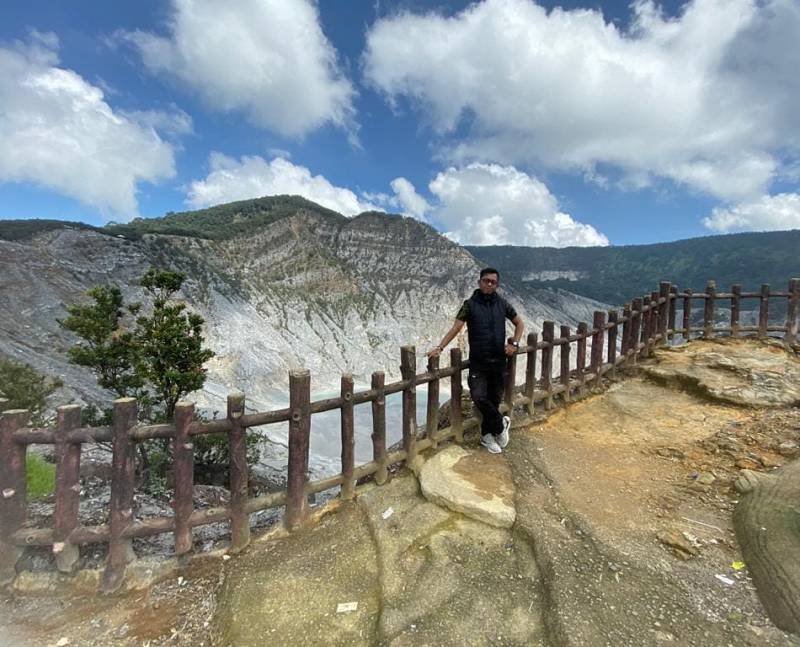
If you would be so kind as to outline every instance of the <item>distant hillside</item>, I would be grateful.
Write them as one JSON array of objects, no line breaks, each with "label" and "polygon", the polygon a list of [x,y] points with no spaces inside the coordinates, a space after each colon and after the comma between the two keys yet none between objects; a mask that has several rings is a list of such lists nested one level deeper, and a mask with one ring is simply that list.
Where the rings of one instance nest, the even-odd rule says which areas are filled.
[{"label": "distant hillside", "polygon": [[786,290],[789,277],[800,277],[800,230],[775,232],[747,233],[704,237],[659,244],[613,247],[567,248],[539,248],[504,246],[466,246],[467,250],[486,264],[497,267],[508,281],[525,289],[559,288],[606,303],[621,305],[633,297],[656,290],[660,280],[671,280],[682,288],[702,290],[709,279],[715,279],[720,290],[728,291],[732,284],[740,283],[745,291],[758,290],[763,282],[770,284],[773,290]]}]

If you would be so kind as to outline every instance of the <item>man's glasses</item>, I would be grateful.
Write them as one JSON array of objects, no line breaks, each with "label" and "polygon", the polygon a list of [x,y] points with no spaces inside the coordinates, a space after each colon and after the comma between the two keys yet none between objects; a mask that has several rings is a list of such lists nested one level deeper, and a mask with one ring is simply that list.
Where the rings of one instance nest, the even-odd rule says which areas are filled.
[{"label": "man's glasses", "polygon": [[498,284],[498,280],[489,278],[481,278],[480,280],[485,283],[489,285],[494,285]]}]

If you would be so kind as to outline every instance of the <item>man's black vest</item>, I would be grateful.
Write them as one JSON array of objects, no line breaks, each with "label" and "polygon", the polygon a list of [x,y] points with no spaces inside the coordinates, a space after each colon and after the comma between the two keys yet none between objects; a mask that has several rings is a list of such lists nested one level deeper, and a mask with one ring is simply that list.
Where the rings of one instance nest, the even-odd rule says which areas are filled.
[{"label": "man's black vest", "polygon": [[506,306],[505,300],[495,293],[486,296],[479,290],[475,290],[469,300],[468,336],[470,348],[470,363],[500,362],[505,358],[504,349],[506,338],[505,322]]}]

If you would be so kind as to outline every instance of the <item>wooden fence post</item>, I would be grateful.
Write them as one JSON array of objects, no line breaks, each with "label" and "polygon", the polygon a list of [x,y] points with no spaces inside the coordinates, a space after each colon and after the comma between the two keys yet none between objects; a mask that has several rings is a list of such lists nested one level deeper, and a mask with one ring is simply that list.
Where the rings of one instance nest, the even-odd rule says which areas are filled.
[{"label": "wooden fence post", "polygon": [[515,351],[514,355],[507,357],[506,364],[506,376],[505,380],[503,400],[506,406],[507,410],[505,414],[511,419],[513,416],[513,406],[516,377],[516,367],[517,355]]},{"label": "wooden fence post", "polygon": [[618,327],[619,313],[616,309],[608,311],[608,322],[613,325],[608,331],[608,345],[607,354],[608,362],[611,366],[610,372],[612,379],[616,377],[617,338],[618,334]]},{"label": "wooden fence post", "polygon": [[289,371],[290,399],[289,446],[285,526],[290,530],[300,527],[307,517],[309,511],[306,490],[308,478],[308,468],[311,422],[310,399],[310,372],[306,369]]},{"label": "wooden fence post", "polygon": [[670,303],[670,295],[671,283],[668,281],[663,281],[660,283],[659,298],[659,322],[658,331],[661,336],[658,345],[666,345],[667,341],[669,313]]},{"label": "wooden fence post", "polygon": [[[639,341],[642,346],[640,353],[640,358],[645,358],[649,356],[649,342],[650,324],[652,316],[652,304],[649,296],[644,296],[642,300],[642,305],[643,309],[641,321]],[[647,310],[644,309],[646,305]]]},{"label": "wooden fence post", "polygon": [[416,386],[415,382],[416,370],[416,354],[414,346],[402,346],[401,351],[401,378],[408,383],[403,390],[403,400],[402,425],[403,445],[406,452],[406,464],[415,474],[419,467],[416,445],[417,428],[416,413]]},{"label": "wooden fence post", "polygon": [[692,303],[691,305],[693,291],[690,287],[685,290],[685,295],[683,301],[683,307],[682,320],[684,341],[687,342],[691,340],[691,321]]},{"label": "wooden fence post", "polygon": [[428,357],[428,362],[427,371],[437,376],[428,384],[427,410],[426,421],[426,434],[431,443],[431,447],[435,449],[437,446],[437,435],[439,419],[440,382],[437,373],[439,366],[439,357]]},{"label": "wooden fence post", "polygon": [[621,353],[625,360],[626,366],[628,362],[628,352],[630,348],[630,336],[632,325],[631,305],[626,303],[623,307],[623,320],[621,339]]},{"label": "wooden fence post", "polygon": [[455,441],[459,445],[463,444],[462,394],[463,390],[462,380],[461,365],[462,357],[460,348],[453,348],[450,352],[450,366],[456,369],[451,377],[450,421]]},{"label": "wooden fence post", "polygon": [[69,537],[78,524],[80,485],[79,480],[81,444],[68,442],[68,434],[81,425],[81,407],[77,405],[66,405],[57,408],[56,443],[56,471],[54,525],[53,537],[54,541],[52,549],[55,556],[58,570],[65,573],[73,573],[77,566],[79,557],[79,547],[69,541]]},{"label": "wooden fence post", "polygon": [[135,479],[135,446],[130,434],[137,421],[137,401],[133,398],[119,398],[114,401],[111,488],[109,522],[110,534],[108,552],[101,584],[102,591],[108,594],[116,592],[123,583],[127,564],[135,558],[131,539],[124,537],[124,533],[133,521],[133,514]]},{"label": "wooden fence post", "polygon": [[602,311],[595,311],[593,319],[593,327],[591,355],[591,370],[595,376],[594,380],[596,385],[600,385],[601,370],[603,363],[603,349],[605,333],[606,313]]},{"label": "wooden fence post", "polygon": [[668,320],[668,339],[670,340],[674,339],[676,323],[677,299],[677,294],[678,290],[676,285],[670,285]]},{"label": "wooden fence post", "polygon": [[15,578],[17,563],[23,551],[12,543],[11,537],[26,521],[27,499],[26,470],[26,455],[27,445],[14,441],[14,432],[27,425],[30,413],[26,410],[6,410],[0,414],[0,461],[5,469],[0,470],[0,586],[8,584]]},{"label": "wooden fence post", "polygon": [[585,393],[586,353],[587,346],[588,326],[587,322],[579,322],[577,329],[577,334],[579,338],[577,342],[576,353],[576,371],[579,383],[578,391],[579,397],[583,397]]},{"label": "wooden fence post", "polygon": [[549,345],[542,349],[541,376],[541,381],[542,390],[547,393],[547,397],[545,401],[545,409],[550,410],[553,405],[552,388],[551,384],[554,330],[555,323],[552,321],[544,321],[542,325],[542,341]]},{"label": "wooden fence post", "polygon": [[247,429],[240,423],[245,411],[245,394],[238,391],[227,395],[227,417],[231,425],[229,436],[230,503],[230,516],[231,542],[229,552],[236,553],[244,549],[250,542],[250,517],[245,508],[248,497],[249,481],[247,458]]},{"label": "wooden fence post", "polygon": [[371,404],[373,429],[372,433],[373,459],[378,465],[378,469],[375,474],[375,480],[378,485],[384,485],[388,479],[388,468],[386,454],[386,426],[384,385],[385,387],[385,375],[383,371],[377,371],[372,373],[371,382],[371,389],[376,391],[376,396]]},{"label": "wooden fence post", "polygon": [[657,344],[656,336],[659,332],[660,320],[660,313],[659,292],[652,291],[650,297],[650,303],[651,305],[650,316],[648,320],[648,343],[651,351]]},{"label": "wooden fence post", "polygon": [[770,288],[770,284],[762,284],[760,293],[759,312],[758,329],[757,338],[766,338],[768,333],[769,308]]},{"label": "wooden fence post", "polygon": [[190,437],[190,429],[194,420],[195,405],[191,402],[180,401],[175,405],[173,422],[175,429],[173,440],[173,455],[174,487],[173,506],[175,527],[174,534],[175,553],[179,559],[192,551],[193,546],[192,529],[189,522],[193,508],[194,480],[194,459],[193,444]]},{"label": "wooden fence post", "polygon": [[643,315],[642,311],[643,305],[643,299],[638,297],[632,300],[632,309],[631,314],[632,320],[632,324],[629,337],[629,351],[632,351],[631,360],[633,364],[637,364],[640,351],[639,347],[640,343],[640,329],[643,322]]},{"label": "wooden fence post", "polygon": [[341,413],[341,457],[342,475],[341,496],[342,500],[353,500],[355,493],[355,481],[354,477],[355,459],[354,412],[353,394],[354,386],[354,379],[352,374],[346,374],[341,377],[341,396],[342,400]]},{"label": "wooden fence post", "polygon": [[535,407],[534,404],[534,397],[536,377],[536,359],[538,339],[538,334],[532,332],[527,335],[526,370],[525,395],[528,399],[527,410],[528,416],[533,416]]},{"label": "wooden fence post", "polygon": [[740,284],[734,284],[731,289],[731,313],[730,318],[731,334],[732,338],[738,336],[740,327],[740,319],[741,297],[742,288]]},{"label": "wooden fence post", "polygon": [[787,308],[787,316],[786,331],[784,339],[785,343],[790,344],[795,344],[797,340],[798,330],[798,313],[800,309],[800,278],[794,278],[789,281],[789,294]]},{"label": "wooden fence post", "polygon": [[715,281],[708,281],[705,291],[704,320],[704,326],[703,339],[710,339],[714,337],[715,310],[716,290]]},{"label": "wooden fence post", "polygon": [[570,333],[570,327],[565,325],[560,325],[560,338],[567,340],[560,344],[560,382],[564,389],[562,397],[564,402],[567,403],[570,401],[570,347],[569,339]]}]

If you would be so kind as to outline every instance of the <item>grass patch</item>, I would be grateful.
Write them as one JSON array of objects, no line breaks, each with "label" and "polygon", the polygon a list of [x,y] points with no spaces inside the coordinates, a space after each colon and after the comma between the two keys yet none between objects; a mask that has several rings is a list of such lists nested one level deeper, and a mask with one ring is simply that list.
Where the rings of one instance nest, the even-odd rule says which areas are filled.
[{"label": "grass patch", "polygon": [[39,498],[53,493],[55,484],[55,473],[56,469],[54,464],[49,463],[39,456],[34,454],[27,454],[26,461],[27,493],[29,499]]}]

